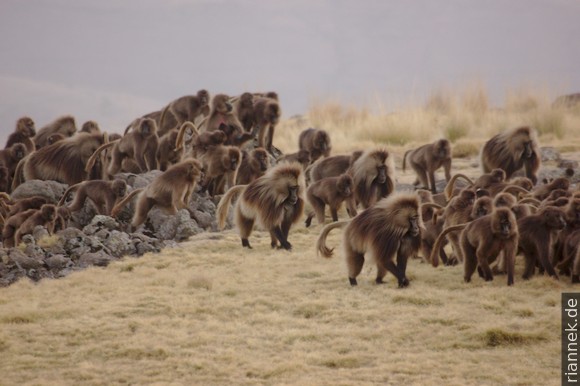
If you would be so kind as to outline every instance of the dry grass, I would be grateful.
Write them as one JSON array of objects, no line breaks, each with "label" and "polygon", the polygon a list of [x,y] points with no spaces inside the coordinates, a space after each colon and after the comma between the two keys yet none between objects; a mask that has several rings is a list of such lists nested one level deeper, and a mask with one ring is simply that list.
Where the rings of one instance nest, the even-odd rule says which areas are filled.
[{"label": "dry grass", "polygon": [[[504,275],[487,284],[475,276],[471,284],[462,283],[462,267],[432,267],[415,259],[408,264],[409,288],[397,289],[392,275],[382,287],[374,284],[375,267],[366,263],[356,289],[349,286],[340,252],[333,260],[317,257],[313,247],[321,226],[306,229],[301,223],[289,233],[294,252],[270,250],[268,233],[256,231],[251,237],[254,250],[244,250],[235,231],[200,235],[174,249],[114,263],[106,268],[91,268],[59,280],[44,280],[37,284],[24,280],[0,291],[0,384],[110,385],[115,384],[238,385],[271,384],[364,385],[369,384],[468,385],[490,384],[513,385],[559,385],[560,349],[560,292],[576,290],[567,280],[557,281],[544,277],[521,281],[522,261],[518,258],[516,284],[509,289]],[[542,113],[543,101],[537,97],[535,103],[510,101],[515,106],[501,111],[489,109],[485,93],[470,90],[457,98],[433,97],[425,108],[411,108],[395,114],[372,113],[331,103],[313,105],[307,117],[285,121],[274,142],[285,151],[296,150],[298,133],[308,125],[329,130],[336,154],[385,143],[399,157],[405,149],[437,138],[452,127],[459,127],[455,155],[468,158],[458,159],[455,167],[474,170],[473,158],[486,137]],[[562,141],[553,129],[539,139],[571,150],[578,149],[579,114],[551,111],[561,115]],[[328,245],[338,247],[342,232],[332,232]],[[412,180],[409,171],[402,178]]]},{"label": "dry grass", "polygon": [[[268,234],[259,231],[252,235],[254,250],[243,250],[234,231],[224,232],[218,240],[205,233],[160,254],[115,263],[104,269],[94,268],[57,280],[44,280],[36,285],[24,280],[0,291],[0,344],[2,384],[98,385],[103,384],[307,384],[346,385],[381,384],[464,385],[484,383],[508,385],[557,384],[560,361],[560,292],[572,290],[571,285],[540,276],[526,282],[518,278],[514,287],[507,288],[505,275],[488,284],[476,277],[471,284],[463,284],[461,267],[442,267],[435,269],[414,259],[407,270],[412,286],[399,290],[392,275],[383,286],[374,285],[375,268],[367,263],[356,288],[349,287],[342,258],[326,259],[316,256],[313,245],[320,228],[306,229],[301,225],[291,232],[294,252],[271,251]],[[339,246],[340,232],[331,233],[328,245]],[[522,265],[520,260],[516,271],[521,275]]]}]

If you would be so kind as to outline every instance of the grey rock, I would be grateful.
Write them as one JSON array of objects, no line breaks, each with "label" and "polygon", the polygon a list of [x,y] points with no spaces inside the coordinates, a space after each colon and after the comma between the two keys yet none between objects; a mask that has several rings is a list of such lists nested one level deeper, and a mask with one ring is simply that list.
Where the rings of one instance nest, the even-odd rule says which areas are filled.
[{"label": "grey rock", "polygon": [[33,269],[40,269],[44,264],[43,260],[38,258],[26,255],[26,254],[18,249],[14,248],[10,250],[9,256],[11,261],[19,268],[27,271]]},{"label": "grey rock", "polygon": [[87,235],[94,235],[103,230],[111,231],[112,230],[119,229],[119,223],[113,218],[109,216],[99,215],[95,215],[90,221],[88,225],[83,228],[83,233]]},{"label": "grey rock", "polygon": [[114,258],[103,251],[98,251],[100,252],[95,252],[85,253],[80,256],[78,263],[79,267],[98,266],[107,266]]},{"label": "grey rock", "polygon": [[134,245],[132,240],[128,234],[118,231],[114,230],[110,232],[110,237],[102,241],[102,244],[111,255],[117,257],[136,253],[136,249]]},{"label": "grey rock", "polygon": [[55,204],[58,203],[68,186],[51,180],[44,181],[38,180],[29,180],[17,187],[11,194],[11,198],[15,200],[25,198],[36,196],[44,197],[51,202]]},{"label": "grey rock", "polygon": [[71,267],[73,264],[72,260],[66,256],[62,254],[55,254],[55,255],[48,257],[44,260],[48,268],[52,270],[62,270],[62,269]]},{"label": "grey rock", "polygon": [[163,240],[174,239],[178,241],[184,240],[191,236],[196,234],[202,231],[197,224],[195,220],[191,219],[189,212],[185,209],[180,210],[176,215],[170,215],[158,208],[153,208],[149,213],[149,221],[153,228],[154,233],[156,237]]}]

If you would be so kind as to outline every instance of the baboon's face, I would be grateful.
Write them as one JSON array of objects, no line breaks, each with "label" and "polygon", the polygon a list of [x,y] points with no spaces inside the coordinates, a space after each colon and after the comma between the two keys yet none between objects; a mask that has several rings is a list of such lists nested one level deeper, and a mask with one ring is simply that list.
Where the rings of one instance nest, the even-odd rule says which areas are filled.
[{"label": "baboon's face", "polygon": [[231,171],[235,171],[237,169],[239,161],[239,152],[234,151],[234,149],[231,150],[229,156],[230,165],[230,169]]},{"label": "baboon's face", "polygon": [[492,208],[492,204],[489,199],[484,199],[482,200],[477,200],[474,206],[474,217],[477,218],[484,216],[490,213],[491,213]]},{"label": "baboon's face", "polygon": [[30,118],[24,118],[20,121],[20,125],[22,134],[28,137],[32,137],[36,134],[34,121]]},{"label": "baboon's face", "polygon": [[409,232],[411,236],[418,236],[420,233],[419,219],[419,215],[416,213],[412,213],[410,217],[409,218]]},{"label": "baboon's face", "polygon": [[376,167],[376,171],[377,175],[376,180],[377,183],[382,184],[386,182],[387,178],[387,169],[385,164],[381,164]]},{"label": "baboon's face", "polygon": [[438,152],[438,158],[442,159],[449,158],[450,154],[450,149],[449,142],[445,140],[441,140],[439,143]]},{"label": "baboon's face", "polygon": [[353,182],[351,177],[349,176],[344,176],[339,179],[338,189],[342,196],[345,197],[349,197],[352,195],[353,187]]},{"label": "baboon's face", "polygon": [[228,99],[230,99],[225,95],[221,94],[214,97],[213,106],[215,111],[222,114],[226,114],[232,111],[233,106],[229,103]]},{"label": "baboon's face", "polygon": [[298,185],[290,185],[292,186],[288,186],[287,191],[288,189],[288,196],[286,200],[285,201],[286,204],[290,205],[294,205],[297,203],[298,199],[298,189],[299,189]]},{"label": "baboon's face", "polygon": [[567,190],[569,187],[570,183],[568,179],[563,178],[559,178],[553,181],[553,189],[558,189]]},{"label": "baboon's face", "polygon": [[208,104],[209,100],[209,93],[205,90],[200,90],[197,95],[201,105],[203,105]]},{"label": "baboon's face", "polygon": [[463,200],[470,205],[471,205],[474,203],[476,196],[474,192],[470,190],[463,190],[461,193],[461,199]]},{"label": "baboon's face", "polygon": [[66,207],[60,207],[58,210],[58,216],[62,217],[64,220],[68,220],[71,218],[71,214],[70,210]]},{"label": "baboon's face", "polygon": [[20,160],[25,157],[26,153],[26,148],[21,144],[16,144],[15,148],[13,153],[16,160]]},{"label": "baboon's face", "polygon": [[65,131],[66,135],[66,136],[70,137],[74,135],[76,133],[77,129],[74,120],[67,120],[64,131]]},{"label": "baboon's face", "polygon": [[544,215],[546,216],[546,222],[549,227],[554,229],[561,230],[566,227],[566,222],[562,211],[554,208],[549,208],[544,211]]},{"label": "baboon's face", "polygon": [[268,168],[268,163],[269,165],[268,158],[268,157],[265,151],[261,151],[256,153],[256,159],[258,160],[260,167],[260,171],[266,171]]},{"label": "baboon's face", "polygon": [[512,212],[507,209],[502,210],[497,212],[495,220],[496,220],[496,234],[502,238],[510,238],[517,226],[515,223],[515,216]]},{"label": "baboon's face", "polygon": [[501,169],[494,169],[491,174],[492,180],[497,183],[502,182],[505,180],[505,172]]},{"label": "baboon's face", "polygon": [[316,142],[317,148],[324,152],[325,151],[328,149],[328,144],[327,140],[328,140],[326,133],[322,132],[318,132],[317,135]]}]

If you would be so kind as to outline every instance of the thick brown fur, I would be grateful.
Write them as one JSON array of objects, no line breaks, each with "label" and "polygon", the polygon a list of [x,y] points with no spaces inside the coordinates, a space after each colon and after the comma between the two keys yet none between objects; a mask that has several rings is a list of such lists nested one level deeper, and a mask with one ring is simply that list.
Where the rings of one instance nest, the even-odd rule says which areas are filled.
[{"label": "thick brown fur", "polygon": [[316,181],[326,177],[335,177],[346,172],[351,168],[353,163],[363,154],[363,151],[358,150],[349,155],[339,155],[322,158],[311,164],[306,170],[306,179],[308,183]]},{"label": "thick brown fur", "polygon": [[[469,188],[465,188],[456,196],[452,198],[446,207],[444,213],[445,220],[444,227],[447,228],[457,225],[466,223],[471,221],[471,216],[474,203],[476,199],[476,195],[474,191]],[[450,262],[463,262],[462,251],[460,247],[460,236],[459,232],[451,232],[447,237],[451,243],[455,256]],[[432,263],[436,266],[439,261],[431,259]]]},{"label": "thick brown fur", "polygon": [[[381,199],[392,193],[395,187],[395,168],[393,158],[386,149],[380,149],[369,150],[363,153],[353,164],[349,172],[353,178],[355,197],[356,202],[361,204],[365,209],[371,206]],[[352,213],[356,213],[356,208],[349,208]]]},{"label": "thick brown fur", "polygon": [[72,216],[72,214],[68,207],[57,207],[56,216],[52,229],[48,229],[49,233],[53,234],[57,232],[65,229],[69,226],[69,222]]},{"label": "thick brown fur", "polygon": [[0,151],[0,165],[4,165],[8,170],[8,174],[9,178],[8,181],[11,185],[12,178],[14,175],[17,166],[20,161],[29,154],[25,144],[21,143],[15,143],[10,147],[6,149]]},{"label": "thick brown fur", "polygon": [[258,142],[258,146],[264,148],[271,153],[273,152],[273,140],[275,129],[281,117],[281,109],[277,99],[275,99],[268,97],[254,97],[253,106],[253,110],[254,116],[252,134],[257,137]]},{"label": "thick brown fur", "polygon": [[397,279],[399,288],[409,286],[409,281],[406,275],[406,267],[408,258],[416,255],[419,249],[421,241],[421,231],[423,227],[418,198],[416,195],[404,194],[397,194],[381,200],[373,206],[360,213],[351,220],[332,223],[323,228],[317,242],[317,251],[325,257],[332,257],[332,250],[325,245],[327,236],[331,230],[346,225],[343,235],[343,247],[348,269],[349,282],[352,286],[357,285],[357,277],[361,272],[365,258],[365,254],[369,252],[377,267],[377,275],[375,280],[377,284],[383,283],[383,279],[387,272],[391,272]]},{"label": "thick brown fur", "polygon": [[515,256],[518,246],[518,226],[514,215],[508,208],[500,208],[494,210],[491,214],[478,218],[467,224],[461,224],[447,228],[439,236],[433,248],[432,259],[437,259],[437,250],[441,247],[441,243],[448,232],[462,230],[460,237],[460,245],[464,259],[464,282],[470,282],[473,274],[477,268],[479,275],[486,281],[493,281],[493,275],[489,264],[495,260],[501,252],[503,252],[507,273],[507,285],[514,285]]},{"label": "thick brown fur", "polygon": [[[14,179],[13,189],[17,186],[24,180],[38,179],[43,180],[53,180],[70,185],[75,184],[89,178],[92,172],[85,171],[85,166],[91,156],[103,143],[104,139],[102,134],[95,134],[79,133],[74,136],[45,147],[34,152],[25,158],[18,164]],[[101,175],[100,171],[96,174]]]},{"label": "thick brown fur", "polygon": [[27,234],[31,234],[36,226],[40,225],[50,230],[54,228],[54,222],[56,218],[56,206],[49,204],[44,204],[41,208],[37,210],[21,224],[19,228],[15,231],[14,240],[16,245],[20,244],[23,236]]},{"label": "thick brown fur", "polygon": [[29,209],[23,212],[20,212],[6,219],[3,226],[2,233],[2,240],[4,248],[11,248],[15,246],[15,236],[16,232],[25,221],[38,211],[38,209]]},{"label": "thick brown fur", "polygon": [[57,206],[63,206],[68,197],[71,192],[76,191],[74,199],[68,207],[71,212],[75,212],[82,209],[87,198],[91,200],[99,214],[104,215],[110,215],[114,205],[126,195],[127,189],[127,183],[123,180],[115,180],[111,181],[97,180],[85,181],[70,187],[66,190]]},{"label": "thick brown fur", "polygon": [[38,131],[34,139],[35,140],[36,148],[39,149],[47,145],[47,141],[48,137],[52,134],[58,133],[63,135],[66,137],[72,137],[77,131],[76,122],[73,116],[67,115],[59,118],[38,130]]},{"label": "thick brown fur", "polygon": [[176,148],[176,143],[178,135],[178,130],[170,130],[159,139],[159,145],[157,151],[157,158],[159,165],[159,170],[164,171],[170,166],[180,161],[184,152],[183,147]]},{"label": "thick brown fur", "polygon": [[[329,206],[333,222],[338,220],[338,212],[343,202],[353,198],[353,181],[351,176],[347,174],[343,174],[338,177],[328,177],[313,183],[309,186],[306,193],[308,201],[314,210],[309,213],[305,222],[306,227],[310,227],[312,219],[315,215],[319,224],[324,224],[325,214],[325,205]],[[354,217],[357,213],[349,213],[350,217]]]},{"label": "thick brown fur", "polygon": [[570,186],[570,182],[567,178],[563,177],[559,177],[550,182],[546,184],[537,186],[532,193],[533,198],[537,199],[541,201],[547,198],[553,191],[557,189],[561,189],[567,191]]},{"label": "thick brown fur", "polygon": [[141,172],[158,169],[157,152],[159,144],[159,139],[157,135],[157,126],[154,120],[150,118],[142,118],[135,129],[125,135],[119,140],[113,143],[109,143],[97,149],[91,157],[91,162],[88,163],[87,168],[90,168],[102,151],[111,146],[111,160],[106,172],[111,177],[123,170],[123,160],[128,159],[135,160]]},{"label": "thick brown fur", "polygon": [[299,164],[280,164],[269,169],[266,174],[247,185],[239,185],[229,190],[221,199],[217,209],[216,215],[220,229],[224,228],[230,203],[237,194],[242,193],[235,206],[235,220],[242,242],[243,247],[252,248],[248,239],[256,222],[263,229],[270,231],[272,240],[271,244],[274,248],[279,241],[283,249],[290,250],[292,246],[288,239],[290,227],[299,220],[303,212],[304,202],[303,196],[304,188],[303,170]]},{"label": "thick brown fur", "polygon": [[47,139],[47,145],[51,145],[62,140],[66,138],[68,138],[59,133],[54,133],[56,134],[51,134]]},{"label": "thick brown fur", "polygon": [[[220,145],[200,157],[200,161],[204,165],[205,175],[201,184],[202,188],[207,188],[210,195],[223,194],[225,190],[235,186],[238,170],[241,164],[241,153],[238,147]],[[225,181],[225,187],[222,185]]]},{"label": "thick brown fur", "polygon": [[4,165],[0,165],[0,192],[10,192],[11,190],[11,176],[8,170]]},{"label": "thick brown fur", "polygon": [[254,94],[246,92],[240,96],[235,105],[235,109],[238,119],[242,125],[243,129],[247,132],[251,132],[254,124]]},{"label": "thick brown fur", "polygon": [[489,172],[495,168],[502,168],[506,173],[506,178],[510,179],[514,173],[522,168],[525,168],[526,177],[530,178],[535,185],[537,182],[537,173],[541,164],[541,160],[537,138],[536,131],[529,127],[520,127],[496,135],[486,142],[482,150],[481,159],[484,172]]},{"label": "thick brown fur", "polygon": [[164,172],[158,176],[145,188],[141,190],[137,190],[128,195],[115,206],[112,211],[111,216],[116,216],[125,205],[133,198],[135,194],[139,195],[137,199],[136,208],[131,222],[133,229],[144,223],[150,210],[154,206],[158,206],[170,214],[176,214],[179,209],[183,209],[188,207],[190,196],[201,177],[202,173],[202,165],[198,160],[190,158],[171,166]]},{"label": "thick brown fur", "polygon": [[251,152],[245,151],[242,152],[242,161],[237,173],[236,182],[237,185],[246,185],[265,174],[270,165],[268,153],[262,148],[254,148]]},{"label": "thick brown fur", "polygon": [[205,122],[205,131],[212,131],[219,130],[221,125],[232,126],[235,128],[236,135],[242,135],[243,131],[242,125],[238,119],[229,100],[230,96],[223,94],[216,94],[211,101],[211,109],[209,116]]},{"label": "thick brown fur", "polygon": [[5,148],[10,148],[13,144],[18,143],[23,143],[26,147],[29,153],[35,150],[36,146],[32,138],[36,135],[35,125],[34,121],[29,117],[25,116],[18,119],[14,132],[10,134],[8,138],[6,143]]},{"label": "thick brown fur", "polygon": [[85,132],[91,134],[97,134],[101,133],[100,127],[96,121],[89,120],[89,121],[84,122],[80,130],[80,132]]},{"label": "thick brown fur", "polygon": [[508,193],[501,193],[497,195],[496,195],[493,200],[494,206],[497,208],[501,207],[505,207],[509,209],[511,209],[517,202],[516,198],[512,195]]},{"label": "thick brown fur", "polygon": [[[210,96],[207,90],[203,89],[198,91],[196,95],[191,95],[183,96],[171,102],[162,110],[158,124],[158,135],[162,136],[172,129],[177,128],[186,121],[195,122],[197,117],[209,115],[209,106]],[[170,114],[172,119],[167,119]]]},{"label": "thick brown fur", "polygon": [[327,157],[330,155],[331,147],[331,143],[329,135],[325,130],[310,128],[300,132],[298,144],[300,150],[305,150],[310,153],[311,163],[313,163],[321,157]]},{"label": "thick brown fur", "polygon": [[450,142],[446,139],[441,139],[433,143],[424,145],[416,149],[407,151],[403,158],[403,171],[405,171],[407,158],[410,165],[418,176],[415,185],[422,184],[424,189],[430,189],[432,193],[437,193],[435,175],[435,171],[442,167],[444,168],[445,176],[447,183],[451,178],[450,174],[452,159]]},{"label": "thick brown fur", "polygon": [[9,206],[8,217],[13,216],[21,212],[31,209],[40,209],[41,206],[45,204],[51,203],[47,198],[40,196],[34,196],[30,197],[17,200]]},{"label": "thick brown fur", "polygon": [[310,155],[309,151],[305,150],[300,150],[297,152],[283,155],[278,158],[277,162],[280,163],[285,162],[290,163],[297,162],[301,164],[304,170],[310,165],[311,161]]},{"label": "thick brown fur", "polygon": [[519,251],[525,256],[525,269],[522,278],[529,279],[534,274],[536,263],[539,263],[549,275],[558,278],[552,264],[552,248],[554,240],[553,231],[558,231],[566,228],[566,222],[564,217],[564,213],[560,208],[554,207],[545,207],[533,215],[528,216],[518,220],[518,227],[520,232],[519,239]]},{"label": "thick brown fur", "polygon": [[227,140],[227,136],[222,130],[218,130],[213,132],[203,132],[193,140],[191,155],[194,157],[200,158],[207,154],[212,152],[216,148],[220,146],[224,145]]}]

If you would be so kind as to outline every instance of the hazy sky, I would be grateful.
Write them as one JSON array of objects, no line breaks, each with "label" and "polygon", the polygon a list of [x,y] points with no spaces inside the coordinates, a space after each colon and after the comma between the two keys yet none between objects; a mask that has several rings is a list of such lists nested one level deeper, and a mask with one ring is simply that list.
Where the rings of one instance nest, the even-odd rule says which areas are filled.
[{"label": "hazy sky", "polygon": [[421,104],[430,92],[442,88],[459,88],[479,80],[486,87],[494,104],[501,104],[506,90],[521,87],[546,88],[553,94],[580,92],[580,0],[420,0],[416,1],[250,0],[169,0],[0,0],[0,140],[2,144],[20,116],[29,115],[41,126],[63,114],[74,114],[79,125],[90,119],[96,120],[104,130],[119,132],[135,117],[161,108],[172,99],[206,88],[212,93],[238,94],[244,91],[278,91],[285,117],[304,112],[314,98],[331,98],[349,103],[372,105],[377,99],[385,102],[387,109],[395,103],[416,100]]}]

